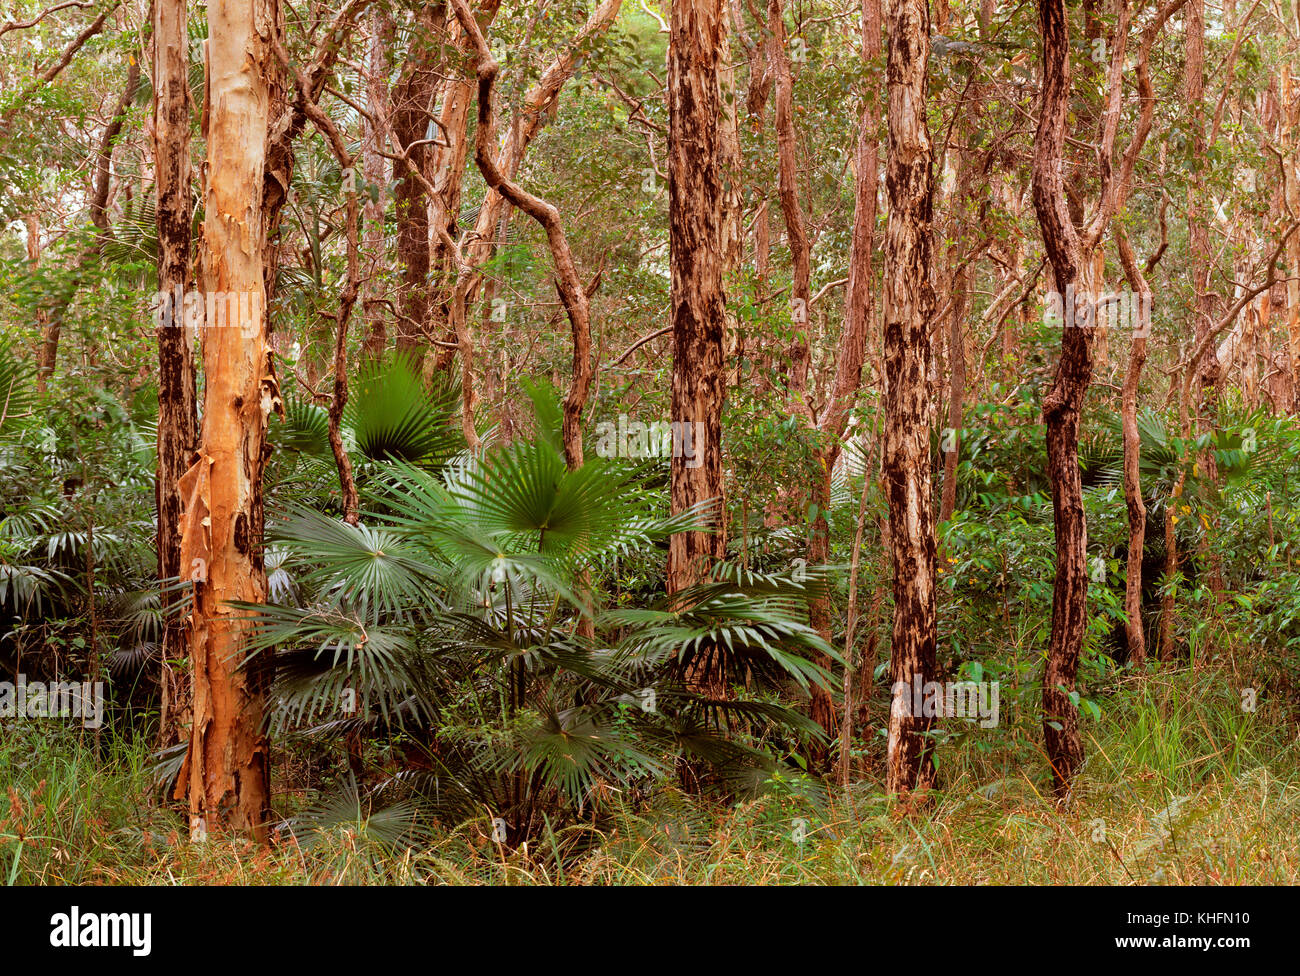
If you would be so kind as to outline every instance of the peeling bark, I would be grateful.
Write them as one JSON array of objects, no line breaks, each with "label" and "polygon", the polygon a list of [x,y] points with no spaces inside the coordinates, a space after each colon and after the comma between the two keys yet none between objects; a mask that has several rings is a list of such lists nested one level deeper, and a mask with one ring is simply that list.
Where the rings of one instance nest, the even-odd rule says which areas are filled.
[{"label": "peeling bark", "polygon": [[[670,541],[666,587],[671,595],[702,581],[725,551],[722,528],[723,492],[721,449],[721,417],[725,396],[725,303],[722,284],[721,213],[722,192],[719,153],[719,60],[721,55],[723,0],[676,0],[671,13],[668,83],[669,115],[669,202],[672,323],[674,346],[670,419],[703,433],[703,443],[694,443],[696,459],[671,458],[671,511],[675,514],[710,504],[712,531],[700,530],[675,534]],[[714,654],[706,650],[700,653],[687,679],[697,691],[716,696],[724,694],[729,676],[722,674]]]},{"label": "peeling bark", "polygon": [[265,843],[270,815],[269,743],[262,723],[270,673],[260,657],[246,660],[246,615],[228,605],[231,601],[264,602],[266,595],[263,544],[262,474],[267,452],[266,434],[270,412],[279,408],[279,392],[270,367],[264,271],[264,186],[273,65],[272,32],[279,21],[275,0],[257,0],[245,6],[218,4],[209,8],[209,101],[207,117],[208,175],[202,248],[203,286],[206,295],[230,300],[210,302],[203,335],[205,385],[202,435],[198,459],[180,482],[186,502],[181,564],[207,567],[194,587],[191,651],[195,718],[182,782],[188,782],[191,838],[200,841],[217,828],[231,829]]},{"label": "peeling bark", "polygon": [[[154,0],[154,158],[158,244],[158,288],[163,304],[156,331],[159,363],[159,403],[156,488],[158,574],[160,581],[189,578],[190,568],[181,563],[181,524],[183,504],[178,483],[192,463],[197,431],[195,373],[192,355],[192,333],[185,323],[183,297],[189,284],[192,208],[190,196],[190,142],[191,104],[188,82],[187,0]],[[161,694],[159,740],[163,749],[189,739],[191,693],[188,668],[173,666],[189,656],[189,632],[185,619],[170,609],[180,597],[164,583],[160,598],[163,628],[159,681]]]},{"label": "peeling bark", "polygon": [[886,183],[889,206],[884,248],[884,317],[885,415],[883,470],[889,509],[895,604],[891,656],[892,699],[888,727],[886,788],[897,796],[932,787],[936,779],[928,732],[934,725],[934,718],[916,714],[910,703],[912,685],[936,679],[935,525],[931,504],[930,431],[933,410],[929,380],[930,350],[928,330],[935,304],[929,278],[933,249],[932,205],[934,188],[933,150],[926,119],[927,70],[930,47],[930,24],[927,0],[896,0],[887,10],[888,57],[887,61],[889,138]]}]

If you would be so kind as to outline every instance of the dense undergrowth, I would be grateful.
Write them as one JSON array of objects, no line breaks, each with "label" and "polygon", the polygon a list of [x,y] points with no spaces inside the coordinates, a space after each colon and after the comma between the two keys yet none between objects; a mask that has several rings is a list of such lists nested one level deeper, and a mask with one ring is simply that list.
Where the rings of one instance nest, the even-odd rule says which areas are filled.
[{"label": "dense undergrowth", "polygon": [[[1142,414],[1143,482],[1149,513],[1142,608],[1154,654],[1162,599],[1173,596],[1172,660],[1133,667],[1123,655],[1124,519],[1118,433],[1107,416],[1090,417],[1081,453],[1089,527],[1089,627],[1076,690],[1088,760],[1068,805],[1056,807],[1042,750],[1041,675],[1051,611],[1053,537],[1037,407],[1027,384],[971,409],[963,438],[956,516],[941,528],[940,665],[944,678],[997,683],[997,722],[942,721],[934,734],[940,791],[901,810],[884,797],[882,775],[891,605],[881,532],[884,501],[854,442],[836,476],[829,512],[764,507],[809,464],[813,440],[796,427],[745,424],[763,411],[738,395],[730,430],[736,477],[753,487],[730,498],[728,555],[711,582],[674,600],[663,595],[666,541],[695,518],[667,514],[664,458],[592,458],[577,472],[563,464],[556,397],[530,386],[531,428],[509,440],[485,430],[486,450],[472,455],[460,439],[454,387],[426,387],[396,364],[369,366],[344,423],[365,510],[358,526],[343,522],[322,409],[290,389],[268,477],[268,604],[250,607],[250,651],[275,665],[267,718],[275,759],[275,843],[259,851],[217,837],[191,846],[183,816],[165,797],[182,755],[157,752],[159,603],[153,576],[150,406],[88,385],[66,410],[46,413],[21,363],[0,356],[18,413],[0,429],[0,603],[9,622],[0,640],[4,678],[101,677],[108,686],[107,722],[98,732],[40,718],[0,721],[0,781],[10,804],[0,827],[0,876],[13,883],[290,883],[951,882],[1244,883],[1296,880],[1300,598],[1295,560],[1300,447],[1292,422],[1223,406],[1214,432],[1183,441],[1166,414]],[[837,682],[847,658],[856,671],[850,777],[816,775],[818,756],[842,756],[806,717],[810,688]],[[736,680],[731,700],[705,699],[683,679],[694,655],[718,647]],[[806,534],[820,513],[830,526],[832,566],[806,564]],[[859,524],[858,631],[845,649],[849,571]],[[808,602],[821,594],[831,601],[830,644],[808,626]],[[1163,576],[1165,513],[1176,527],[1180,571]],[[832,654],[832,672],[813,663],[816,653]]]},{"label": "dense undergrowth", "polygon": [[103,738],[97,748],[92,734],[32,726],[0,739],[0,765],[12,772],[7,809],[0,819],[0,868],[9,883],[64,884],[460,884],[793,883],[1274,884],[1300,881],[1300,785],[1295,724],[1271,705],[1243,714],[1227,666],[1215,663],[1196,670],[1127,674],[1111,688],[1101,718],[1084,723],[1090,759],[1071,803],[1062,810],[1023,769],[1018,755],[1036,750],[1034,739],[1009,734],[1003,748],[984,750],[963,742],[940,747],[945,786],[925,804],[905,811],[885,799],[874,776],[816,797],[777,776],[760,797],[731,806],[666,790],[642,805],[612,803],[599,815],[540,835],[512,849],[492,841],[487,815],[453,829],[394,839],[382,814],[367,815],[363,805],[304,831],[279,831],[270,851],[214,838],[201,847],[186,843],[183,817],[149,798],[148,743]]}]

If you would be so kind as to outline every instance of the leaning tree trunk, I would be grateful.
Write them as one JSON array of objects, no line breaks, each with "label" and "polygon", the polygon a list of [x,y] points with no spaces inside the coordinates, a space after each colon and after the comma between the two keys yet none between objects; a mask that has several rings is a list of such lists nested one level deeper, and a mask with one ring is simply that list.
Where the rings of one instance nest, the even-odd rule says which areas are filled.
[{"label": "leaning tree trunk", "polygon": [[[718,76],[724,11],[722,0],[678,0],[672,6],[668,68],[671,306],[674,348],[671,388],[671,419],[682,431],[703,432],[692,444],[694,459],[675,455],[671,461],[671,511],[676,514],[710,503],[712,531],[698,530],[674,534],[669,545],[667,591],[675,594],[699,582],[723,555],[722,510],[721,416],[725,395],[724,359],[725,309],[722,280],[721,227],[722,218],[718,128],[721,111]],[[687,678],[697,690],[720,696],[727,683],[712,652],[702,651]]]},{"label": "leaning tree trunk", "polygon": [[182,565],[206,565],[204,578],[196,582],[191,651],[194,695],[194,721],[187,763],[191,836],[202,840],[210,829],[229,828],[264,842],[270,813],[269,744],[262,724],[268,673],[263,666],[245,667],[248,620],[228,603],[265,601],[262,476],[269,414],[279,407],[279,394],[270,366],[264,274],[263,187],[273,51],[265,27],[278,22],[273,0],[255,0],[245,5],[219,3],[209,7],[209,102],[207,112],[208,176],[202,246],[203,289],[210,301],[204,331],[205,398],[199,458],[181,482],[186,504]]},{"label": "leaning tree trunk", "polygon": [[[1043,726],[1047,753],[1057,794],[1065,794],[1083,756],[1076,709],[1070,700],[1086,626],[1086,527],[1077,454],[1079,413],[1092,371],[1092,327],[1070,321],[1072,309],[1064,308],[1062,349],[1053,383],[1043,400],[1049,475],[1052,491],[1056,554],[1051,635],[1043,682]],[[1039,18],[1043,41],[1042,108],[1035,143],[1032,180],[1033,198],[1057,295],[1073,297],[1073,288],[1080,280],[1080,243],[1066,204],[1063,176],[1063,158],[1070,93],[1068,20],[1064,0],[1039,0]]]},{"label": "leaning tree trunk", "polygon": [[181,564],[181,521],[183,505],[178,483],[192,463],[197,426],[194,367],[191,354],[192,335],[184,318],[184,294],[188,282],[191,235],[190,156],[191,110],[188,81],[187,0],[154,0],[154,146],[159,301],[157,332],[159,367],[159,401],[156,492],[158,576],[163,587],[160,598],[163,626],[159,679],[161,698],[159,738],[163,748],[188,740],[191,698],[188,671],[173,666],[189,655],[189,631],[183,616],[170,610],[178,596],[165,581],[189,577],[190,568]]},{"label": "leaning tree trunk", "polygon": [[888,211],[884,249],[885,432],[882,461],[890,515],[895,604],[891,656],[892,701],[889,719],[887,753],[887,790],[898,795],[932,786],[936,777],[927,733],[935,720],[913,708],[913,683],[935,680],[936,661],[935,526],[931,502],[930,435],[932,412],[929,378],[930,353],[928,329],[935,301],[929,279],[932,256],[933,151],[926,119],[927,68],[930,28],[927,0],[895,0],[887,11],[888,149],[886,176]]}]

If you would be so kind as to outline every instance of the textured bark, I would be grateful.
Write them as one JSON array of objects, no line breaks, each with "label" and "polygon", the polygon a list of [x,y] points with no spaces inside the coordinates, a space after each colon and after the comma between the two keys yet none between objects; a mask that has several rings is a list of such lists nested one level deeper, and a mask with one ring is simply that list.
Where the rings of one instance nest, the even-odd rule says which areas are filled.
[{"label": "textured bark", "polygon": [[782,0],[769,0],[768,14],[773,42],[770,57],[776,80],[775,121],[778,143],[778,189],[791,255],[793,277],[791,291],[791,328],[793,337],[786,350],[789,361],[787,385],[791,409],[810,414],[807,402],[810,353],[809,341],[811,306],[810,244],[798,195],[797,138],[794,124],[793,81],[786,44]]},{"label": "textured bark", "polygon": [[183,505],[178,483],[192,463],[197,431],[195,372],[191,354],[193,335],[185,322],[183,296],[189,283],[192,207],[189,188],[191,104],[188,82],[187,0],[154,0],[154,159],[158,245],[158,289],[163,302],[157,328],[159,371],[156,494],[158,577],[163,586],[160,598],[163,628],[159,681],[161,696],[159,740],[163,749],[188,740],[191,720],[191,690],[187,666],[175,667],[189,656],[189,630],[183,618],[170,610],[179,597],[164,581],[189,577],[190,568],[181,564],[181,521]]},{"label": "textured bark", "polygon": [[[675,424],[702,425],[703,443],[694,444],[697,459],[671,458],[671,509],[674,515],[710,502],[714,532],[700,530],[675,534],[670,541],[667,576],[667,590],[674,594],[700,581],[724,552],[720,513],[722,509],[721,417],[725,394],[724,357],[725,319],[721,255],[722,192],[719,159],[719,59],[721,55],[723,0],[677,0],[671,12],[668,79],[671,306],[674,347],[670,417]],[[727,676],[720,673],[714,654],[702,652],[689,679],[696,688],[712,695],[724,692]]]},{"label": "textured bark", "polygon": [[371,117],[364,119],[363,148],[363,176],[367,186],[377,188],[374,198],[367,196],[363,208],[363,234],[362,247],[369,266],[363,289],[363,311],[366,327],[363,354],[371,358],[382,356],[387,344],[387,322],[384,309],[385,229],[387,162],[383,155],[385,127],[383,121],[388,114],[387,67],[388,60],[387,49],[392,39],[394,25],[390,14],[377,9],[371,11],[367,55],[366,99]]},{"label": "textured bark", "polygon": [[[1043,401],[1056,542],[1056,558],[1051,635],[1043,681],[1043,726],[1047,754],[1058,796],[1067,793],[1074,774],[1083,758],[1077,711],[1068,698],[1075,685],[1078,659],[1086,627],[1086,529],[1077,456],[1079,412],[1092,373],[1092,326],[1086,320],[1063,330],[1062,349],[1054,380]],[[1064,0],[1039,0],[1038,6],[1043,48],[1042,98],[1033,165],[1033,198],[1057,293],[1064,296],[1071,287],[1080,284],[1081,270],[1090,266],[1081,260],[1080,243],[1066,204],[1062,170],[1070,87],[1068,20]]]},{"label": "textured bark", "polygon": [[889,206],[884,248],[885,431],[882,460],[890,518],[895,603],[891,655],[892,700],[888,728],[886,785],[889,792],[900,795],[932,787],[936,777],[927,734],[935,720],[911,708],[913,682],[935,680],[936,620],[934,515],[931,505],[930,430],[932,415],[929,380],[930,353],[928,327],[935,303],[929,279],[932,257],[933,151],[925,114],[930,28],[927,0],[896,0],[887,10],[888,149],[886,183]]},{"label": "textured bark", "polygon": [[[395,213],[397,225],[397,255],[402,271],[396,350],[418,371],[428,347],[431,292],[429,278],[431,259],[429,208],[421,183],[408,169],[399,175],[395,193]],[[428,169],[430,150],[425,140],[430,123],[440,61],[433,34],[442,28],[446,5],[436,4],[421,13],[420,22],[424,43],[418,45],[391,97],[394,134],[402,146],[406,147],[411,161],[422,173]]]},{"label": "textured bark", "polygon": [[[1189,257],[1194,293],[1194,335],[1199,344],[1210,328],[1213,309],[1210,284],[1211,262],[1206,200],[1207,196],[1202,167],[1196,166],[1188,183],[1186,219],[1188,224]],[[1184,105],[1187,122],[1191,130],[1194,159],[1204,159],[1207,146],[1203,117],[1204,69],[1204,0],[1188,0],[1185,11],[1186,42],[1183,83]],[[1220,367],[1214,347],[1209,347],[1196,367],[1200,392],[1198,414],[1209,407],[1220,373]],[[1203,456],[1213,465],[1212,453]]]},{"label": "textured bark", "polygon": [[270,367],[263,256],[265,251],[263,194],[273,67],[272,32],[279,19],[274,0],[256,0],[243,6],[222,2],[209,7],[209,102],[207,108],[208,175],[202,248],[203,285],[206,295],[232,299],[210,302],[203,335],[205,385],[202,436],[198,459],[180,483],[186,501],[182,565],[206,565],[206,575],[195,583],[191,651],[194,695],[192,736],[182,780],[188,780],[191,838],[203,839],[211,829],[228,828],[265,842],[270,810],[269,744],[262,723],[269,673],[260,658],[246,662],[246,618],[229,601],[265,601],[262,480],[269,413],[278,407],[279,395]]}]

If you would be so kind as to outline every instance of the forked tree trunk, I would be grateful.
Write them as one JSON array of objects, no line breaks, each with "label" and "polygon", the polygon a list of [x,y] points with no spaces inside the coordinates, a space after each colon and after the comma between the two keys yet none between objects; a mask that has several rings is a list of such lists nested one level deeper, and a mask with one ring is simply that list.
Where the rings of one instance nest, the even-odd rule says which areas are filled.
[{"label": "forked tree trunk", "polygon": [[928,733],[935,719],[914,708],[913,683],[934,681],[936,669],[935,525],[931,502],[930,431],[933,410],[929,380],[930,354],[928,328],[935,304],[929,278],[932,255],[933,151],[926,118],[927,70],[931,34],[927,0],[895,0],[887,10],[888,150],[886,177],[888,212],[884,250],[885,431],[882,460],[890,517],[895,602],[891,657],[892,698],[887,741],[887,790],[898,795],[931,787],[936,779]]},{"label": "forked tree trunk", "polygon": [[[440,108],[438,131],[443,140],[432,149],[431,182],[441,198],[443,206],[434,218],[443,222],[446,235],[436,234],[433,246],[430,276],[437,290],[432,309],[432,334],[442,337],[446,344],[435,350],[432,366],[437,370],[447,370],[454,356],[455,331],[450,328],[452,291],[456,277],[455,256],[448,244],[459,236],[459,219],[468,151],[470,110],[474,102],[476,86],[473,78],[452,75],[444,84]],[[469,58],[475,55],[472,40],[457,21],[449,24],[449,35],[459,51]],[[488,0],[475,11],[476,22],[485,30],[497,12],[499,0]],[[490,316],[491,297],[485,294],[485,316]]]},{"label": "forked tree trunk", "polygon": [[465,0],[452,0],[457,18],[477,61],[478,91],[478,116],[476,134],[476,162],[489,188],[536,221],[546,233],[556,273],[557,290],[571,324],[573,349],[572,382],[563,404],[562,439],[567,465],[575,471],[584,464],[581,419],[592,384],[590,301],[578,272],[559,211],[550,203],[528,192],[502,172],[496,149],[496,119],[494,87],[499,67]]},{"label": "forked tree trunk", "polygon": [[[724,12],[722,0],[676,0],[671,13],[668,80],[671,307],[674,347],[671,393],[671,418],[680,430],[703,433],[693,444],[694,459],[675,455],[671,460],[671,509],[674,515],[711,502],[713,531],[699,530],[675,534],[670,541],[667,575],[668,593],[677,593],[700,581],[723,554],[722,511],[721,415],[725,396],[724,354],[725,306],[722,283],[721,198],[718,127],[721,114],[718,77]],[[697,689],[716,696],[724,692],[727,676],[720,673],[714,654],[705,651],[689,677]]]},{"label": "forked tree trunk", "polygon": [[[181,527],[183,504],[178,483],[192,463],[197,423],[192,338],[185,319],[184,294],[189,281],[192,208],[189,191],[191,106],[188,81],[187,0],[154,0],[154,154],[158,248],[158,286],[160,305],[157,322],[159,370],[156,494],[158,574],[160,581],[189,578],[190,568],[181,564]],[[180,597],[164,583],[160,598],[163,626],[159,681],[161,698],[159,740],[163,749],[189,739],[191,698],[188,668],[177,665],[189,655],[189,630],[183,616],[170,610]]]},{"label": "forked tree trunk", "polygon": [[203,338],[205,385],[203,427],[198,460],[181,481],[186,504],[182,565],[206,565],[206,576],[196,583],[191,651],[194,695],[194,719],[187,766],[192,839],[203,839],[211,829],[228,828],[265,842],[270,809],[269,744],[262,724],[268,671],[257,662],[245,667],[247,619],[229,601],[264,602],[267,593],[264,567],[262,478],[269,415],[280,403],[270,366],[264,274],[263,186],[273,54],[266,26],[279,23],[273,0],[255,0],[241,5],[220,2],[209,7],[209,101],[207,112],[208,177],[202,253],[203,289],[210,300]]},{"label": "forked tree trunk", "polygon": [[[1129,534],[1125,581],[1126,641],[1129,663],[1141,665],[1146,659],[1147,653],[1143,623],[1141,617],[1146,511],[1140,477],[1140,438],[1137,422],[1137,403],[1142,373],[1147,355],[1152,294],[1144,272],[1138,265],[1124,227],[1117,223],[1113,234],[1127,281],[1138,302],[1128,320],[1132,333],[1128,363],[1121,393],[1124,487]],[[1116,191],[1116,209],[1121,211],[1130,191],[1136,160],[1150,132],[1154,116],[1155,96],[1149,72],[1149,57],[1154,40],[1168,18],[1186,0],[1176,0],[1162,7],[1156,18],[1144,31],[1136,65],[1137,82],[1141,105],[1136,132],[1122,161]],[[1122,26],[1128,25],[1125,11],[1120,18]]]}]

